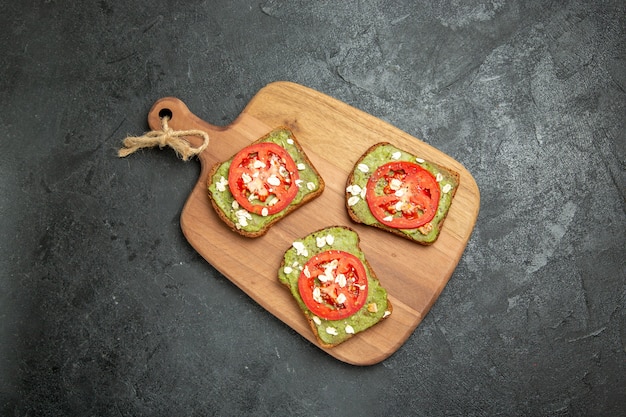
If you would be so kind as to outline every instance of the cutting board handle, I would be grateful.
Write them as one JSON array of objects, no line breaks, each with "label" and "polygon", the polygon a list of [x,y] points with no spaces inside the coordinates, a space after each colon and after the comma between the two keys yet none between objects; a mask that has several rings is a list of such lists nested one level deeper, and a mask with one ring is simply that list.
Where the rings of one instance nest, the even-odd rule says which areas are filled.
[{"label": "cutting board handle", "polygon": [[[168,126],[174,130],[194,130],[196,129],[206,131],[210,136],[212,132],[219,132],[224,130],[224,127],[215,126],[208,123],[193,114],[184,103],[180,99],[173,97],[164,97],[155,102],[148,114],[148,123],[151,129],[156,131],[162,129],[162,117],[168,117]],[[203,138],[199,136],[186,136],[185,139],[194,147],[202,146]]]}]

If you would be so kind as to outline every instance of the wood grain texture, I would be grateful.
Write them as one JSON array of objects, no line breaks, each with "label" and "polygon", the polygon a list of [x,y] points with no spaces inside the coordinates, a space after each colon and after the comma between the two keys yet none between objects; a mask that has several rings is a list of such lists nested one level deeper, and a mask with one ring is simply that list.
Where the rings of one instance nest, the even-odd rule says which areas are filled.
[{"label": "wood grain texture", "polygon": [[[216,127],[194,115],[179,99],[168,97],[158,100],[149,112],[148,121],[151,129],[160,129],[160,112],[171,111],[170,127],[176,130],[203,129],[210,135],[210,145],[199,157],[202,167],[199,179],[182,211],[181,227],[189,243],[212,265],[258,303],[311,342],[316,343],[311,330],[288,290],[278,282],[277,271],[284,253],[293,241],[322,228],[335,225],[351,226],[359,234],[362,250],[385,288],[394,307],[393,314],[386,320],[335,348],[323,350],[339,360],[356,365],[370,365],[380,362],[395,352],[410,336],[434,303],[447,283],[462,255],[475,224],[480,204],[479,190],[471,174],[457,161],[433,147],[374,117],[317,91],[289,82],[278,82],[267,85],[257,93],[234,122],[225,127]],[[288,126],[326,182],[326,189],[322,195],[275,224],[266,235],[253,239],[242,237],[228,229],[213,210],[207,195],[207,175],[212,166],[229,158],[239,150],[280,125]],[[345,181],[355,162],[371,145],[384,140],[423,158],[460,172],[460,184],[439,238],[432,246],[422,246],[386,232],[351,222],[346,211],[344,200]],[[201,142],[201,138],[188,137],[195,146]]]}]

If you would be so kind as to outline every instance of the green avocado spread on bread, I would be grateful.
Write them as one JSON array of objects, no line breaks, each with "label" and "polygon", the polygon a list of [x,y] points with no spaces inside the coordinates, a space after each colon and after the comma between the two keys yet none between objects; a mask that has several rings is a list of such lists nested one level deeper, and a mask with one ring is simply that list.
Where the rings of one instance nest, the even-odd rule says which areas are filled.
[{"label": "green avocado spread on bread", "polygon": [[441,229],[441,225],[446,217],[452,202],[453,197],[459,184],[458,175],[433,163],[417,157],[388,143],[382,143],[377,146],[373,147],[358,161],[352,174],[348,181],[346,189],[348,207],[362,224],[381,226],[376,218],[372,215],[365,197],[365,192],[369,178],[378,167],[390,161],[405,161],[415,163],[430,172],[436,179],[441,190],[439,202],[435,216],[429,223],[433,227],[412,229],[394,229],[419,243],[431,243],[436,240]]},{"label": "green avocado spread on bread", "polygon": [[249,212],[240,207],[233,196],[228,185],[229,170],[233,157],[213,169],[208,180],[208,192],[213,203],[232,224],[239,230],[253,234],[264,230],[267,226],[285,215],[285,211],[299,205],[310,195],[318,192],[323,183],[321,179],[306,157],[289,130],[282,128],[273,131],[255,143],[264,142],[272,142],[284,148],[292,158],[298,168],[298,174],[300,179],[298,192],[287,208],[277,213],[264,216]]},{"label": "green avocado spread on bread", "polygon": [[[329,347],[334,346],[371,327],[390,314],[391,306],[388,301],[386,291],[381,285],[366,261],[364,253],[360,250],[358,235],[351,228],[337,226],[323,229],[298,240],[285,252],[283,263],[278,272],[279,281],[290,289],[291,293],[308,320],[315,329],[317,338],[321,341],[323,346]],[[338,250],[347,252],[355,256],[364,264],[367,276],[368,293],[366,302],[356,313],[344,319],[336,320],[328,320],[315,316],[306,306],[298,289],[298,281],[304,265],[315,255],[329,250]]]}]

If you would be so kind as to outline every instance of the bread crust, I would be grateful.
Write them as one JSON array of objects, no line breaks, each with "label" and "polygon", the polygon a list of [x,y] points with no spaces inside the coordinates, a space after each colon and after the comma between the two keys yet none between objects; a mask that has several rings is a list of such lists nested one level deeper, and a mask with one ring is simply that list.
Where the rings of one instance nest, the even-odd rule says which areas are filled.
[{"label": "bread crust", "polygon": [[[394,228],[385,225],[379,222],[374,223],[369,225],[417,243],[421,245],[428,246],[432,245],[437,239],[449,212],[448,209],[439,223],[432,226],[438,228],[437,238],[431,241],[421,241],[414,239],[410,236]],[[389,145],[394,146],[388,142],[380,142],[373,145],[364,152],[354,165],[354,168],[351,172],[346,181],[346,189],[347,191],[348,186],[354,183],[354,169],[371,153],[379,147]],[[456,193],[460,179],[460,175],[459,173],[441,165],[430,162],[429,163],[436,165],[439,170],[445,172],[449,177],[453,178],[455,183],[458,184],[450,191],[452,200]],[[348,200],[351,194],[346,191],[344,201],[349,217],[356,223],[365,224],[362,220],[354,211],[352,207],[348,204]]]},{"label": "bread crust", "polygon": [[[308,323],[308,324],[312,331],[317,343],[320,347],[329,349],[339,345],[340,344],[345,342],[360,333],[368,330],[366,329],[353,335],[348,336],[347,338],[335,344],[330,344],[323,341],[319,336],[317,326],[313,320],[306,311],[302,311],[303,314]],[[373,280],[380,282],[375,272],[366,258],[363,263],[368,273]],[[356,231],[349,227],[345,226],[336,225],[334,226],[329,226],[311,233],[314,234],[327,229],[338,228],[349,231],[356,234]],[[387,310],[390,314],[382,317],[376,324],[378,324],[390,316],[393,311],[393,306],[387,294],[386,303],[387,301]],[[354,250],[362,253],[360,245],[360,240],[357,240],[357,244]],[[280,266],[281,269],[286,267],[284,256]],[[291,291],[289,283],[281,282],[287,289]]]},{"label": "bread crust", "polygon": [[[295,210],[301,207],[312,200],[321,195],[325,188],[325,183],[322,177],[317,170],[308,157],[290,129],[284,126],[279,126],[267,134],[249,145],[253,145],[264,141],[274,132],[280,130],[285,130],[290,132],[290,136],[293,140],[293,145],[309,167],[313,170],[319,181],[319,185],[318,189],[305,195],[301,201],[297,204],[291,204],[286,208],[280,212],[280,216],[276,217],[270,221],[261,229],[257,231],[249,231],[237,228],[235,223],[227,216],[219,206],[209,191],[208,193],[212,206],[221,220],[233,231],[245,237],[254,238],[265,235],[273,225]],[[212,179],[217,171],[224,162],[218,162],[210,170],[207,179],[207,188],[212,184]],[[231,157],[232,159],[236,154]]]}]

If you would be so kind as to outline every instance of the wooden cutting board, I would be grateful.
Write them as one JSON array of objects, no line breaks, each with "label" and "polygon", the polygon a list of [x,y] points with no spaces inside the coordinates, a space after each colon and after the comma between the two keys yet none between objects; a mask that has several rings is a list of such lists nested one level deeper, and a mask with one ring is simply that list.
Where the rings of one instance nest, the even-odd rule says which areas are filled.
[{"label": "wooden cutting board", "polygon": [[[393,314],[381,323],[334,348],[323,350],[339,360],[356,365],[370,365],[380,362],[395,352],[411,335],[443,290],[460,259],[475,224],[479,209],[479,190],[471,174],[458,162],[435,148],[372,116],[317,91],[289,82],[276,82],[266,86],[257,93],[233,123],[225,127],[211,125],[190,112],[184,103],[170,96],[158,100],[149,112],[148,123],[153,130],[161,130],[160,115],[171,114],[170,127],[176,130],[201,129],[210,135],[210,144],[199,156],[201,167],[200,177],[182,211],[181,227],[188,241],[206,260],[259,304],[311,342],[317,345],[311,330],[288,290],[278,282],[277,273],[283,255],[293,241],[319,229],[335,225],[346,225],[356,230],[360,237],[362,250],[385,288],[394,307]],[[451,168],[460,173],[461,181],[439,239],[434,245],[426,247],[370,227],[354,224],[346,213],[344,199],[346,179],[356,160],[372,145],[384,140],[421,157]],[[208,172],[213,165],[228,159],[242,148],[280,125],[289,127],[325,181],[326,187],[322,195],[275,224],[266,235],[253,239],[245,238],[233,232],[218,218],[211,205],[206,191]],[[201,137],[187,137],[195,147],[202,143]],[[235,329],[238,317],[232,317]]]}]

